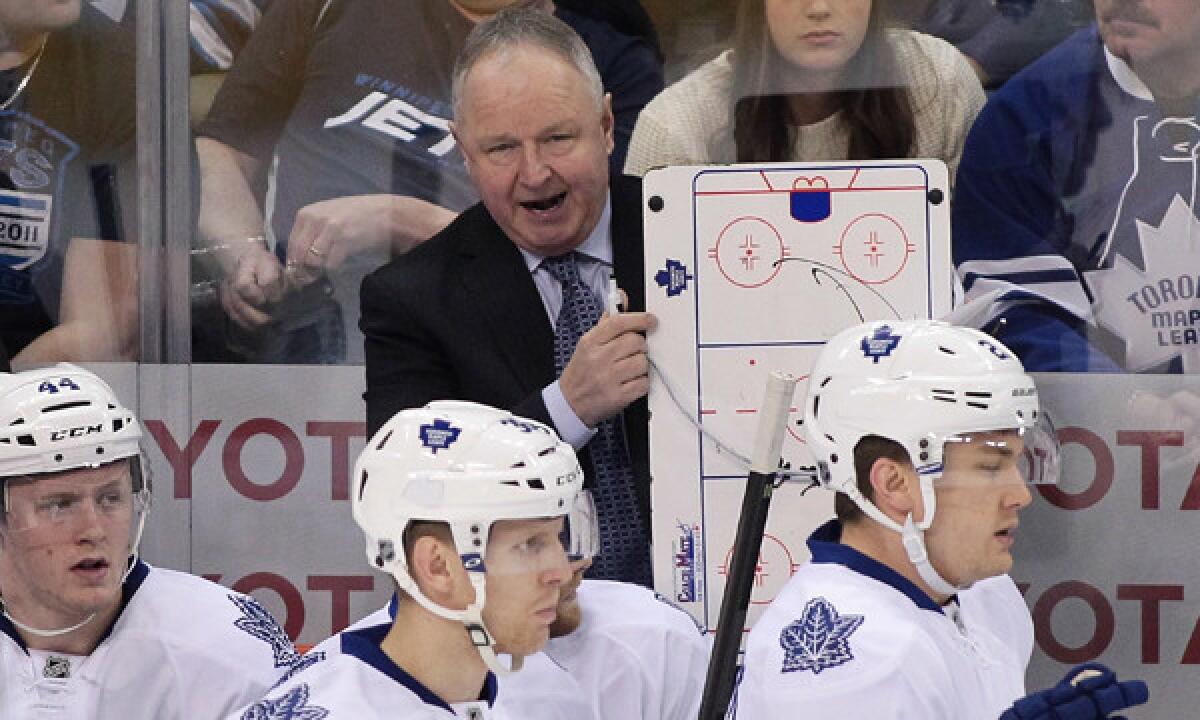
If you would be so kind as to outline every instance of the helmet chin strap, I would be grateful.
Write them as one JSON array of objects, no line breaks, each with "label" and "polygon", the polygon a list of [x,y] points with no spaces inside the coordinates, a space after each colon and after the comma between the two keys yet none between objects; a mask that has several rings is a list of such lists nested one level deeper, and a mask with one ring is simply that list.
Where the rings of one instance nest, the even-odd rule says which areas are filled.
[{"label": "helmet chin strap", "polygon": [[954,586],[944,579],[933,566],[929,559],[924,540],[924,531],[914,523],[911,512],[908,516],[901,532],[902,542],[907,555],[922,579],[932,590],[940,595],[951,596],[970,586]]},{"label": "helmet chin strap", "polygon": [[467,629],[470,638],[488,668],[498,676],[506,676],[522,670],[524,657],[517,655],[511,655],[511,666],[505,666],[496,653],[494,637],[485,627],[482,615],[485,598],[485,580],[483,573],[471,572],[471,580],[475,590],[475,601],[468,606],[464,614],[463,622]]},{"label": "helmet chin strap", "polygon": [[31,635],[44,638],[56,637],[68,634],[82,628],[94,620],[97,616],[97,612],[92,612],[84,619],[78,623],[67,627],[53,630],[45,630],[33,627],[18,620],[9,613],[7,607],[4,603],[2,598],[0,598],[0,612],[16,627],[22,631]]},{"label": "helmet chin strap", "polygon": [[922,580],[938,595],[951,596],[970,587],[970,584],[955,586],[943,578],[933,566],[929,558],[923,532],[931,526],[936,509],[936,496],[933,489],[933,477],[929,475],[920,475],[920,482],[923,510],[923,521],[916,523],[910,511],[903,526],[887,516],[859,492],[856,487],[851,487],[846,493],[864,513],[882,525],[900,534],[907,557],[914,566]]},{"label": "helmet chin strap", "polygon": [[461,622],[464,626],[472,643],[476,648],[488,669],[498,676],[505,676],[520,670],[523,665],[523,657],[512,655],[511,666],[505,666],[496,653],[494,637],[484,624],[482,613],[486,595],[484,574],[479,572],[469,572],[470,580],[475,591],[475,600],[464,610],[453,610],[437,604],[427,597],[411,579],[397,577],[401,582],[401,587],[426,610],[441,618]]},{"label": "helmet chin strap", "polygon": [[[23,623],[11,615],[2,597],[0,597],[0,613],[16,627],[22,631],[31,635],[44,638],[57,637],[65,635],[83,628],[97,617],[98,612],[93,612],[81,621],[71,626],[52,630],[45,630]],[[131,545],[131,550],[126,569],[122,575],[121,584],[125,582],[138,563],[140,540],[143,534],[146,515],[144,509],[139,515]]]}]

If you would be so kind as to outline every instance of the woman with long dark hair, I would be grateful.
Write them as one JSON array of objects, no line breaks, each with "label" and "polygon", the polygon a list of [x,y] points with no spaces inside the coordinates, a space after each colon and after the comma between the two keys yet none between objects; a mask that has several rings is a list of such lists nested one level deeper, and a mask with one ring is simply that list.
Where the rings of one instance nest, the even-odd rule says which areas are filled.
[{"label": "woman with long dark hair", "polygon": [[651,168],[665,165],[783,161],[862,160],[914,157],[940,158],[946,162],[953,179],[967,130],[986,98],[977,77],[961,54],[945,41],[894,26],[886,15],[887,0],[741,0],[732,48],[671,86],[645,107],[636,125],[625,167],[627,173],[641,175]]}]

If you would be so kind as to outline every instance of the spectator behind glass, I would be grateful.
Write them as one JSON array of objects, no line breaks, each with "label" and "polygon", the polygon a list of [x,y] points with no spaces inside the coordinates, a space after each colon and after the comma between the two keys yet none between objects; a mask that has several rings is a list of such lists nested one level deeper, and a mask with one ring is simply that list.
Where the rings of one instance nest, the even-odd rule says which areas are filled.
[{"label": "spectator behind glass", "polygon": [[606,23],[622,34],[643,39],[652,46],[661,60],[662,54],[659,35],[651,17],[639,0],[607,0],[601,4],[591,0],[558,0],[558,6]]},{"label": "spectator behind glass", "polygon": [[135,125],[133,37],[116,23],[82,0],[58,1],[0,0],[0,174],[0,203],[7,208],[0,219],[4,240],[0,258],[0,338],[17,369],[62,360],[85,361],[132,359],[136,355],[138,335],[137,283]]},{"label": "spectator behind glass", "polygon": [[945,39],[955,45],[967,57],[985,85],[990,88],[998,87],[1014,74],[1075,31],[1089,23],[1091,7],[1087,0],[920,0],[900,3],[911,8],[900,17],[916,30]]},{"label": "spectator behind glass", "polygon": [[953,215],[954,258],[969,301],[957,317],[992,333],[1013,349],[1031,371],[1199,372],[1196,317],[1200,317],[1195,209],[1200,131],[1197,121],[1197,96],[1200,91],[1200,6],[1193,0],[1094,0],[1099,26],[1080,32],[1012,79],[990,100],[970,134],[959,175]]},{"label": "spectator behind glass", "polygon": [[[243,335],[268,340],[251,349],[248,360],[284,362],[362,361],[360,342],[348,342],[343,329],[357,326],[357,288],[364,273],[403,253],[435,233],[477,199],[450,131],[450,75],[455,57],[474,23],[515,2],[448,0],[355,0],[297,0],[272,4],[227,78],[197,143],[203,180],[199,228],[201,241],[215,252],[223,278],[221,304]],[[613,95],[618,151],[622,149],[639,111],[662,87],[661,67],[652,47],[581,15],[557,8],[554,13],[577,30],[598,62],[606,90]],[[273,155],[278,164],[263,205],[252,184],[270,166]],[[336,303],[323,295],[334,291]],[[553,9],[548,0],[536,4]]]},{"label": "spectator behind glass", "polygon": [[190,0],[189,15],[189,29],[191,53],[190,63],[192,74],[225,72],[229,70],[235,57],[245,45],[271,0]]},{"label": "spectator behind glass", "polygon": [[887,28],[884,3],[865,0],[741,0],[733,48],[668,88],[645,108],[636,126],[625,170],[639,176],[655,166],[716,163],[933,157],[945,160],[953,177],[968,126],[985,100],[978,80],[961,54],[944,41],[905,30]]}]

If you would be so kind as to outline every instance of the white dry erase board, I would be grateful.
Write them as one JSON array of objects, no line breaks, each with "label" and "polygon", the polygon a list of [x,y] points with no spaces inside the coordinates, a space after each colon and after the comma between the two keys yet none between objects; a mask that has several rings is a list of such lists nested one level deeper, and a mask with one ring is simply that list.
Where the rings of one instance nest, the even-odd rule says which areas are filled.
[{"label": "white dry erase board", "polygon": [[[654,369],[649,397],[655,581],[658,591],[679,603],[710,629],[715,628],[747,471],[736,455],[750,456],[767,373],[777,369],[800,376],[782,455],[794,466],[812,464],[797,426],[808,371],[823,343],[841,329],[866,320],[940,317],[951,308],[953,276],[950,248],[947,169],[938,159],[867,163],[772,164],[759,166],[673,167],[650,171],[644,179],[645,258],[647,307],[660,321],[647,340]],[[747,620],[749,626],[807,556],[807,534],[832,514],[832,494],[818,488],[801,497],[799,485],[789,484],[774,494]]]}]

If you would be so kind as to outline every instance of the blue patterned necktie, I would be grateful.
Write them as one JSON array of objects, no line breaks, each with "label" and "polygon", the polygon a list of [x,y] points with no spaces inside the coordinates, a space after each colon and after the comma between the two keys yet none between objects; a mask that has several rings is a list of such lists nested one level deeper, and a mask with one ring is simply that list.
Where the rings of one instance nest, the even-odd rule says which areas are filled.
[{"label": "blue patterned necktie", "polygon": [[[640,518],[635,492],[635,482],[624,438],[622,414],[598,423],[596,434],[588,445],[593,466],[595,482],[594,493],[600,532],[601,551],[589,573],[590,577],[619,580],[652,587],[652,579],[648,538]],[[556,376],[560,377],[583,334],[597,323],[601,315],[601,303],[592,291],[581,281],[574,252],[545,259],[541,266],[560,282],[562,290],[562,304],[555,327],[554,348]]]}]

